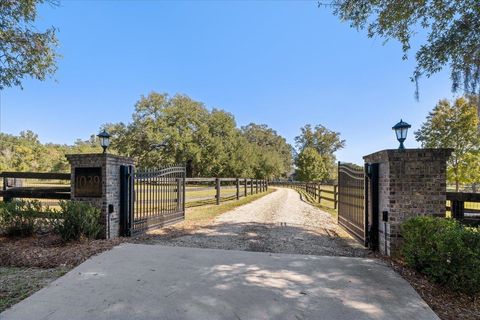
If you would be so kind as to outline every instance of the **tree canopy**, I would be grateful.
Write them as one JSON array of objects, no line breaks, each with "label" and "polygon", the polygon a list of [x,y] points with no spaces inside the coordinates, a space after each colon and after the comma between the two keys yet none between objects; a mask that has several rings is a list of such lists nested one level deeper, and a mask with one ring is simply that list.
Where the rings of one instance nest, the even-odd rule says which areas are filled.
[{"label": "tree canopy", "polygon": [[322,125],[313,126],[308,124],[301,128],[301,134],[295,138],[296,146],[298,153],[295,163],[297,167],[297,178],[303,181],[321,181],[334,178],[335,174],[335,157],[334,153],[345,146],[345,140],[341,139],[340,133],[332,131]]},{"label": "tree canopy", "polygon": [[37,135],[31,131],[24,131],[18,136],[0,133],[0,172],[5,171],[26,171],[49,172],[68,172],[70,168],[64,154],[75,153],[97,153],[102,151],[97,140],[96,135],[85,141],[77,140],[74,145],[69,146],[58,144],[42,144],[39,140]]},{"label": "tree canopy", "polygon": [[453,152],[447,163],[448,167],[447,176],[450,183],[454,183],[458,192],[460,184],[474,184],[480,182],[480,174],[478,168],[480,168],[480,135],[477,129],[479,120],[477,115],[475,99],[459,98],[452,104],[447,100],[440,100],[433,110],[429,114],[425,122],[419,130],[414,133],[417,141],[421,142],[422,147],[433,148],[453,148]]},{"label": "tree canopy", "polygon": [[447,64],[450,68],[453,92],[462,89],[468,94],[479,93],[480,67],[480,6],[478,0],[444,0],[408,1],[386,0],[382,1],[374,0],[335,0],[328,4],[334,6],[334,13],[339,16],[342,20],[350,22],[352,27],[359,29],[367,29],[369,37],[380,37],[386,40],[393,39],[400,41],[404,54],[404,59],[407,59],[413,37],[422,29],[426,31],[426,39],[415,54],[417,65],[412,75],[412,80],[416,81],[422,76],[429,77],[443,69]]},{"label": "tree canopy", "polygon": [[311,147],[307,147],[301,151],[297,157],[296,161],[297,169],[297,179],[301,181],[324,181],[330,177],[330,173],[327,167],[327,161],[319,154],[317,150]]},{"label": "tree canopy", "polygon": [[[171,164],[192,165],[192,176],[217,177],[245,177],[274,179],[285,178],[291,171],[293,163],[292,147],[274,130],[263,124],[250,124],[238,129],[233,115],[221,109],[207,109],[203,103],[194,100],[185,95],[176,95],[172,97],[166,94],[153,92],[146,96],[142,96],[137,103],[130,124],[121,123],[107,124],[103,126],[112,135],[109,152],[132,157],[138,167],[155,168]],[[68,172],[69,166],[64,155],[71,153],[96,153],[101,152],[97,136],[93,135],[87,140],[77,140],[74,145],[42,144],[35,133],[26,131],[17,136],[0,133],[0,172],[9,171]]]},{"label": "tree canopy", "polygon": [[21,86],[23,78],[27,76],[42,80],[56,71],[56,62],[57,54],[54,52],[57,45],[57,39],[55,33],[56,29],[52,27],[42,31],[38,31],[34,24],[37,17],[37,5],[46,2],[54,4],[54,1],[42,0],[6,0],[0,1],[0,90],[6,87]]},{"label": "tree canopy", "polygon": [[290,170],[292,163],[291,147],[287,144],[286,140],[266,125],[251,124],[240,129],[237,126],[233,115],[220,109],[213,109],[209,111],[203,103],[194,100],[185,95],[176,95],[171,97],[166,94],[153,92],[146,96],[142,96],[136,104],[131,124],[118,123],[105,125],[112,135],[112,149],[121,154],[133,157],[140,166],[151,167],[176,163],[183,164],[189,162],[193,168],[192,175],[197,176],[247,176],[259,178],[277,178],[284,177]]}]

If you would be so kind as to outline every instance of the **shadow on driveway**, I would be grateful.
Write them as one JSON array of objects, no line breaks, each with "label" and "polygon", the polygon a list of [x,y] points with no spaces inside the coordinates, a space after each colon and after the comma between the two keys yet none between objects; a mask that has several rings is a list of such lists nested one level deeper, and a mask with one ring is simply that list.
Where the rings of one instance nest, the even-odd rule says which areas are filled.
[{"label": "shadow on driveway", "polygon": [[155,245],[124,244],[87,261],[47,287],[0,315],[1,319],[181,319],[339,319],[438,319],[435,315],[407,282],[389,268],[377,260],[360,258],[314,256],[189,248],[168,247]]},{"label": "shadow on driveway", "polygon": [[167,231],[161,230],[162,234],[152,233],[136,240],[136,243],[157,244],[172,246],[219,249],[262,252],[321,255],[361,257],[369,256],[370,252],[352,238],[340,235],[334,230],[319,227],[315,227],[285,223],[270,224],[256,223],[215,223],[192,230],[185,230],[172,228]]}]

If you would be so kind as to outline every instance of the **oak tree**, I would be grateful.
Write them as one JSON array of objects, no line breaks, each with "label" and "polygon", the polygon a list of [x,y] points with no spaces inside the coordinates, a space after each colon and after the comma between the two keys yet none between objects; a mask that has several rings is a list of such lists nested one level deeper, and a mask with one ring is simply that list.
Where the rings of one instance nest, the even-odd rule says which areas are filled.
[{"label": "oak tree", "polygon": [[479,120],[476,111],[476,104],[473,99],[459,98],[452,104],[447,100],[441,100],[429,114],[425,122],[419,130],[414,133],[417,141],[421,142],[422,147],[431,148],[452,148],[453,152],[447,163],[447,175],[449,182],[454,183],[457,192],[462,184],[474,184],[479,182],[478,168],[480,168],[480,135],[477,129]]},{"label": "oak tree", "polygon": [[55,51],[57,44],[56,29],[52,27],[42,31],[38,30],[34,24],[37,17],[37,6],[42,3],[47,2],[51,4],[56,4],[56,1],[34,0],[2,0],[0,3],[0,90],[6,87],[21,86],[25,76],[29,76],[39,80],[43,80],[48,76],[53,74],[56,70],[56,60],[58,56]]},{"label": "oak tree", "polygon": [[[367,29],[369,37],[380,37],[386,40],[395,39],[401,42],[404,54],[403,58],[406,59],[412,46],[412,39],[419,34],[425,34],[424,40],[415,54],[417,64],[411,79],[417,83],[417,95],[418,93],[418,79],[423,76],[429,77],[441,70],[446,66],[450,68],[453,92],[463,89],[466,94],[480,93],[480,6],[478,0],[427,0],[423,1],[373,0],[335,0],[329,3],[319,2],[319,5],[325,4],[334,7],[334,12],[341,20],[350,22],[351,26],[357,29]],[[480,103],[477,110],[480,111]]]}]

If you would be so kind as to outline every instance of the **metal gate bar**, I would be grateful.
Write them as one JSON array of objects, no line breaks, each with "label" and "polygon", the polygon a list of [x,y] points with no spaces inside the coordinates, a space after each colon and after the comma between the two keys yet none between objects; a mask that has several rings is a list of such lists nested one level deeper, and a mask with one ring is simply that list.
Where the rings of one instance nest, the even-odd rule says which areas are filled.
[{"label": "metal gate bar", "polygon": [[178,166],[174,166],[157,169],[144,169],[134,171],[132,166],[123,166],[121,169],[121,216],[122,234],[128,236],[177,222],[183,220],[185,216],[185,167]]},{"label": "metal gate bar", "polygon": [[365,196],[365,181],[366,183],[364,168],[357,168],[352,165],[343,163],[338,163],[338,223],[343,226],[346,230],[358,239],[365,245],[367,244],[367,226],[365,206],[366,197]]}]

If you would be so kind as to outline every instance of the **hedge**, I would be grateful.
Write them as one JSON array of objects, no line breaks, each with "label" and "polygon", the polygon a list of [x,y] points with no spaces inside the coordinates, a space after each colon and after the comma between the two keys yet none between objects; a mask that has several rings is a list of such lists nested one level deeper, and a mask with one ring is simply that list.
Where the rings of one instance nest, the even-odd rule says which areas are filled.
[{"label": "hedge", "polygon": [[402,254],[407,265],[426,275],[435,282],[445,285],[454,290],[474,296],[480,293],[480,229],[467,227],[455,220],[451,219],[428,217],[415,217],[405,222],[402,226],[402,234],[404,241],[402,248]]},{"label": "hedge", "polygon": [[49,229],[59,234],[64,241],[87,239],[94,239],[100,236],[102,229],[100,222],[100,210],[86,203],[70,201],[60,201],[60,210],[53,209],[42,206],[40,202],[36,200],[31,201],[19,200],[15,200],[7,203],[0,202],[0,230],[10,236],[30,236],[41,229]]}]

